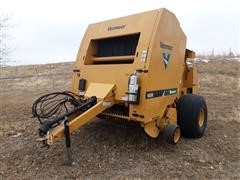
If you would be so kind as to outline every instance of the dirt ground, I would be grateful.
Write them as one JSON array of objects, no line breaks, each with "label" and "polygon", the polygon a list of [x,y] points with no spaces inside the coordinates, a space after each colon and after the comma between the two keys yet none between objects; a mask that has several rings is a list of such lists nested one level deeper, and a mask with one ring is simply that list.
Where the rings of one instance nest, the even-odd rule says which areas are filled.
[{"label": "dirt ground", "polygon": [[208,105],[208,125],[204,136],[200,139],[190,139],[182,138],[178,145],[169,145],[160,137],[156,139],[149,138],[140,127],[131,125],[122,127],[119,123],[99,119],[95,119],[72,135],[73,150],[75,165],[70,167],[64,165],[64,141],[58,141],[49,148],[42,148],[40,143],[34,141],[38,137],[37,130],[39,125],[36,119],[31,118],[31,106],[34,100],[41,95],[50,92],[69,89],[72,69],[72,63],[67,63],[31,66],[11,67],[1,69],[0,86],[0,164],[0,179],[240,179],[240,92],[240,64],[239,60],[220,59],[211,59],[208,63],[198,60],[199,78],[200,86],[199,93],[205,97]]}]

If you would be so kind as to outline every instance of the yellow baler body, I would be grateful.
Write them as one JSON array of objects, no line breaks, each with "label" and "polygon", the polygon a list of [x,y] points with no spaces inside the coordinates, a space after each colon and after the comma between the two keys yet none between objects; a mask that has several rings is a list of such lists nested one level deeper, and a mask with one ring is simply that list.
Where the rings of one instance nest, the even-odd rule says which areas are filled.
[{"label": "yellow baler body", "polygon": [[[175,15],[166,9],[160,9],[115,19],[92,24],[89,25],[82,40],[73,69],[72,86],[72,92],[82,95],[86,98],[96,96],[98,100],[97,104],[82,114],[70,120],[69,124],[71,132],[77,129],[89,121],[94,117],[100,115],[108,116],[114,118],[120,118],[140,122],[146,132],[152,137],[157,137],[159,133],[165,129],[168,124],[177,124],[177,117],[175,101],[190,90],[192,92],[196,91],[197,83],[196,69],[193,67],[188,67],[186,62],[187,58],[194,58],[195,54],[191,51],[186,49],[186,37]],[[129,86],[129,78],[134,72],[138,74],[140,89],[138,104],[129,103],[126,99]],[[64,128],[62,123],[61,125],[50,130],[48,134],[41,140],[47,140],[47,144],[51,144],[53,139],[58,139],[64,137]],[[127,115],[112,114],[105,110],[111,109],[115,105],[119,105],[127,109]],[[80,80],[85,79],[85,91],[80,92]],[[117,41],[121,45],[116,45]],[[129,47],[128,41],[131,45]]]},{"label": "yellow baler body", "polygon": [[[185,55],[186,49],[186,37],[180,26],[178,21],[174,14],[163,8],[161,9],[124,17],[89,25],[83,39],[73,68],[81,72],[76,71],[73,75],[72,91],[78,93],[79,80],[83,78],[87,80],[86,89],[93,83],[106,83],[115,84],[114,96],[116,103],[124,103],[124,98],[128,89],[128,84],[129,76],[136,70],[141,70],[146,71],[139,74],[141,90],[140,95],[140,103],[136,105],[129,104],[129,118],[136,121],[139,121],[145,124],[154,120],[162,118],[167,110],[167,106],[172,105],[177,98],[186,92],[183,82],[188,81],[186,74],[186,59]],[[138,44],[134,55],[130,56],[111,57],[105,57],[97,58],[94,56],[96,52],[96,47],[93,47],[94,41],[110,38],[125,36],[139,34]],[[153,92],[156,94],[162,90],[176,90],[176,93],[161,96],[152,98],[147,98],[148,92]],[[163,52],[171,55],[166,69],[163,60]],[[116,64],[106,63],[100,64],[96,63],[98,60],[107,62],[112,59],[121,62]],[[133,63],[124,63],[124,61],[133,58]],[[146,54],[146,59],[143,58],[143,53]],[[96,94],[101,89],[95,89]],[[197,83],[188,82],[192,85]],[[133,116],[133,114],[138,115],[140,116]]]}]

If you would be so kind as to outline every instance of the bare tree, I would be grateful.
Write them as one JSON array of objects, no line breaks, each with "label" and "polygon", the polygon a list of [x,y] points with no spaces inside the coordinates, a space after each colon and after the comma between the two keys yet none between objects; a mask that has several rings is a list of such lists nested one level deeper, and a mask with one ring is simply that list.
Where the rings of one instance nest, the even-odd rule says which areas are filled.
[{"label": "bare tree", "polygon": [[9,52],[9,47],[7,45],[7,29],[9,25],[8,26],[9,16],[7,15],[0,15],[0,67],[1,67],[5,66],[8,61],[8,57],[10,50]]}]

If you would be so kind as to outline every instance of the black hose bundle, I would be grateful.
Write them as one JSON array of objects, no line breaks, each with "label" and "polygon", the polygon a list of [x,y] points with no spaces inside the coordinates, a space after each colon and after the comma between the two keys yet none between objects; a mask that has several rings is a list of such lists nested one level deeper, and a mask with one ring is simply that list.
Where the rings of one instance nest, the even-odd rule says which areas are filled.
[{"label": "black hose bundle", "polygon": [[80,105],[84,102],[81,97],[69,91],[65,91],[63,92],[56,92],[44,95],[40,97],[33,103],[32,107],[32,111],[33,117],[37,117],[41,125],[42,123],[46,121],[52,119],[54,119],[62,115],[67,113],[71,109]]}]

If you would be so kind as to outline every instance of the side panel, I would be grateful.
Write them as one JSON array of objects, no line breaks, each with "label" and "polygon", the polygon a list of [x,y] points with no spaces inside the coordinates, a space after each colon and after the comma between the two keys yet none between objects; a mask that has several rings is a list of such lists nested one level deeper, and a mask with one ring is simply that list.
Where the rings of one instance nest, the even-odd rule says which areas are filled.
[{"label": "side panel", "polygon": [[[139,114],[144,114],[145,118],[145,123],[162,117],[166,110],[167,106],[173,104],[180,91],[179,90],[181,87],[181,81],[185,65],[184,59],[186,44],[186,37],[181,28],[179,23],[176,18],[174,14],[165,9],[159,14],[158,18],[159,23],[155,32],[149,48],[149,55],[147,61],[147,66],[149,71],[145,79],[144,86],[146,87],[145,94],[146,99],[142,101],[141,107],[138,108]],[[152,94],[149,94],[149,99],[147,93],[154,91],[152,98]],[[135,105],[132,109],[137,108]]]}]

